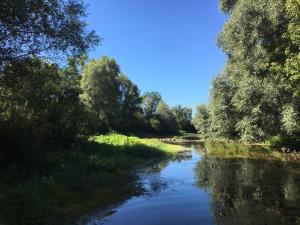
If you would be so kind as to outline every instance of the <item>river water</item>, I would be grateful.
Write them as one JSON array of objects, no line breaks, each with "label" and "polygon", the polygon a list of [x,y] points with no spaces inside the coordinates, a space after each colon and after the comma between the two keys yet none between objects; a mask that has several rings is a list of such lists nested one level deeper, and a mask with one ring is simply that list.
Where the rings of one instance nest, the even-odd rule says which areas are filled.
[{"label": "river water", "polygon": [[85,218],[82,224],[89,225],[208,225],[212,224],[223,225],[300,225],[300,164],[295,162],[285,162],[277,160],[246,158],[223,158],[206,155],[203,145],[197,144],[192,144],[185,147],[187,151],[175,160],[156,162],[138,171],[135,187],[143,190],[138,194],[128,196],[116,205],[112,205],[106,210],[101,209]]}]

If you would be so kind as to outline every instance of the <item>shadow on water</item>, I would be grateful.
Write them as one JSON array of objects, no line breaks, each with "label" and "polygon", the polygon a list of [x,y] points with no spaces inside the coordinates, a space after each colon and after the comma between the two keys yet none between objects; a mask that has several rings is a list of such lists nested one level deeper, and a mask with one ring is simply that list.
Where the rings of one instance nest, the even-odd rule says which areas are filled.
[{"label": "shadow on water", "polygon": [[170,180],[166,179],[160,175],[161,171],[165,168],[171,163],[177,162],[178,163],[191,158],[191,152],[183,152],[172,160],[168,159],[156,160],[142,166],[131,173],[123,174],[116,174],[114,181],[109,185],[107,185],[107,189],[101,191],[101,195],[98,197],[102,199],[101,203],[102,206],[87,215],[82,217],[77,224],[83,225],[84,224],[92,225],[101,224],[105,224],[106,218],[118,212],[118,208],[129,200],[133,198],[141,198],[139,197],[151,198],[159,194],[170,185]]}]

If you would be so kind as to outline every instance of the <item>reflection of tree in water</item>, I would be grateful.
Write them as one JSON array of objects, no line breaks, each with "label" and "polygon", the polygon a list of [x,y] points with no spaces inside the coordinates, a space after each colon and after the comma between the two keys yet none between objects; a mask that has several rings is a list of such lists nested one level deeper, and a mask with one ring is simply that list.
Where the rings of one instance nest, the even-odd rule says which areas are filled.
[{"label": "reflection of tree in water", "polygon": [[280,161],[245,159],[222,159],[205,156],[197,164],[195,171],[197,178],[197,185],[202,188],[206,188],[210,191],[212,200],[211,209],[214,219],[214,224],[221,225],[246,225],[250,224],[261,225],[293,225],[300,224],[300,193],[299,189],[300,185],[300,164],[294,164]]},{"label": "reflection of tree in water", "polygon": [[151,166],[147,167],[144,171],[145,177],[144,184],[147,194],[151,195],[156,194],[158,194],[158,192],[163,190],[167,188],[169,184],[171,184],[173,181],[169,179],[165,178],[161,176],[161,171],[168,166],[168,164],[174,161],[176,161],[179,163],[182,161],[191,159],[192,156],[190,151],[188,152],[184,152],[172,160],[163,160],[158,163],[156,163]]},{"label": "reflection of tree in water", "polygon": [[146,168],[145,167],[144,173],[145,177],[144,184],[145,191],[148,195],[152,195],[157,192],[167,187],[167,181],[164,180],[160,175],[161,170],[165,168],[169,163],[167,160],[163,160],[158,163],[153,164],[153,165]]}]

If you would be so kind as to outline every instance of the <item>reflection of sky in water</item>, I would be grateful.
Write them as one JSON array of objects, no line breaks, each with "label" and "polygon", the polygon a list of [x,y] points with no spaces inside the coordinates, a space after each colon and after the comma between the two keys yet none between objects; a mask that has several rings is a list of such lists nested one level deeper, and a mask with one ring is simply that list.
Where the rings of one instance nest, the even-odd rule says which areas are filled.
[{"label": "reflection of sky in water", "polygon": [[[94,219],[87,224],[90,225],[195,225],[204,225],[208,224],[229,225],[248,224],[265,225],[293,225],[300,224],[299,197],[299,164],[295,164],[289,168],[288,163],[259,161],[240,159],[235,160],[213,159],[199,156],[199,147],[192,147],[191,154],[183,159],[166,162],[161,162],[150,167],[140,174],[140,181],[146,192],[142,195],[130,198],[123,204],[118,207],[103,219]],[[290,173],[296,169],[298,173]]]}]

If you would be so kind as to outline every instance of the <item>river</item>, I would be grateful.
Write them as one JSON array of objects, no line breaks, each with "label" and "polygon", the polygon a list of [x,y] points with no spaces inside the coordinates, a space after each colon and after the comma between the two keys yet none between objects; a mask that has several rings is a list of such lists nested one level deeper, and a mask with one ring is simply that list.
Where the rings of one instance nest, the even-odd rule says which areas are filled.
[{"label": "river", "polygon": [[99,209],[84,218],[79,224],[87,225],[213,225],[300,225],[300,164],[296,162],[289,162],[277,160],[246,158],[225,158],[209,156],[202,144],[191,144],[184,147],[188,150],[176,159],[157,162],[138,170],[135,185],[130,185],[142,190],[133,195],[126,196],[120,203],[111,205],[105,209]]}]

